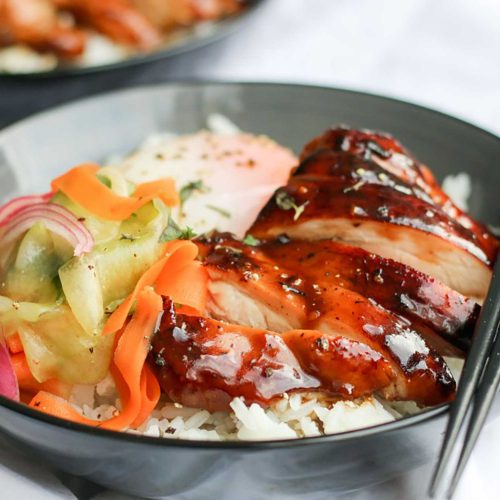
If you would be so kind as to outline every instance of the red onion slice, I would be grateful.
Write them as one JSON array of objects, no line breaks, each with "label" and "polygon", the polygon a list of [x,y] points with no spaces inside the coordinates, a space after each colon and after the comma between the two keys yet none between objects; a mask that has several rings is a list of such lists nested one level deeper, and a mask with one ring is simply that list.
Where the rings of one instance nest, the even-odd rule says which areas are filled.
[{"label": "red onion slice", "polygon": [[12,200],[0,207],[0,226],[7,224],[15,215],[25,208],[35,204],[44,203],[48,202],[54,193],[53,192],[49,192],[41,195],[33,195],[23,196],[16,198]]},{"label": "red onion slice", "polygon": [[93,248],[94,242],[93,236],[83,223],[76,218],[70,211],[58,205],[49,203],[37,203],[26,207],[18,211],[5,227],[2,239],[2,244],[7,244],[15,240],[18,236],[26,231],[36,223],[42,221],[48,230],[59,235],[68,241],[74,248],[74,255],[79,256],[90,251]]},{"label": "red onion slice", "polygon": [[19,402],[19,388],[17,379],[11,362],[9,353],[7,348],[3,341],[0,341],[0,395]]}]

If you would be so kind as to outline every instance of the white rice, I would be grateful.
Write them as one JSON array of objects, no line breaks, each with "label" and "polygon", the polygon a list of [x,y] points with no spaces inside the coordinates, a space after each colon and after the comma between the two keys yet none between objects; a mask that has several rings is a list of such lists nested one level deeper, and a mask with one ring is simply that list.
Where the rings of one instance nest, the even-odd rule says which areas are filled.
[{"label": "white rice", "polygon": [[[253,441],[277,439],[291,439],[339,433],[386,423],[418,412],[422,410],[414,401],[400,401],[390,402],[372,396],[352,401],[338,401],[318,393],[301,393],[285,394],[266,410],[257,404],[247,405],[242,397],[235,398],[229,403],[232,411],[211,413],[203,409],[188,407],[162,399],[148,420],[137,429],[127,429],[126,432],[162,438],[171,438],[220,441],[233,440],[248,440]],[[86,417],[101,421],[111,418],[119,412],[121,408],[113,379],[109,375],[95,386],[83,385],[74,386],[70,399],[74,407]],[[458,381],[464,360],[445,358],[454,376]]]},{"label": "white rice", "polygon": [[468,202],[471,192],[471,180],[469,174],[461,172],[455,175],[449,175],[444,178],[442,185],[443,190],[460,209],[467,211],[468,209]]},{"label": "white rice", "polygon": [[[226,440],[254,440],[291,439],[343,432],[389,422],[408,413],[405,403],[399,403],[400,407],[396,410],[384,402],[372,397],[354,401],[335,401],[317,393],[286,394],[269,408],[265,409],[256,404],[246,405],[243,398],[235,398],[229,403],[232,411],[211,413],[202,409],[186,407],[180,404],[162,400],[147,421],[137,429],[128,429],[127,432],[162,438],[172,438],[221,441]],[[74,387],[70,400],[74,407],[86,417],[101,421],[110,418],[119,412],[120,405],[112,378],[109,376],[95,386],[78,385]],[[412,405],[410,412],[418,411],[418,406]]]}]

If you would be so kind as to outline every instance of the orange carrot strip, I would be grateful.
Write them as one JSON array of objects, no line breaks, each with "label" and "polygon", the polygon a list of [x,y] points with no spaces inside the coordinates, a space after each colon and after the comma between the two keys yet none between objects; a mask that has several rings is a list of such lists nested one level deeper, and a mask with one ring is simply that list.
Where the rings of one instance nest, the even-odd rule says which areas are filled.
[{"label": "orange carrot strip", "polygon": [[136,428],[146,421],[157,404],[160,398],[161,392],[159,382],[147,364],[144,364],[141,374],[141,404],[139,413],[131,425],[131,427]]},{"label": "orange carrot strip", "polygon": [[12,354],[16,354],[22,352],[23,352],[24,348],[19,335],[18,333],[15,333],[6,338],[6,343],[9,350]]},{"label": "orange carrot strip", "polygon": [[102,428],[119,430],[129,426],[135,421],[141,409],[142,402],[141,385],[141,375],[149,346],[149,336],[153,331],[160,313],[163,307],[161,297],[151,289],[147,288],[138,295],[136,312],[124,330],[118,341],[113,360],[114,369],[120,373],[120,382],[125,384],[126,389],[122,402],[122,410],[119,415],[103,423]]},{"label": "orange carrot strip", "polygon": [[26,358],[24,353],[18,353],[11,356],[11,362],[19,384],[21,385],[32,380],[35,381],[27,362]]},{"label": "orange carrot strip", "polygon": [[30,402],[30,406],[58,417],[77,422],[112,430],[121,430],[130,426],[140,425],[149,415],[158,402],[160,395],[159,384],[148,367],[144,365],[149,346],[148,333],[152,333],[163,306],[161,298],[151,288],[147,288],[138,295],[136,312],[130,321],[121,333],[117,342],[111,369],[119,390],[122,403],[122,411],[116,416],[104,421],[95,421],[82,416],[66,401],[56,397],[44,391],[40,391]]},{"label": "orange carrot strip", "polygon": [[[63,400],[47,396],[47,391],[40,391],[30,404],[36,406],[49,413],[78,422],[114,430],[120,430],[130,426],[136,427],[142,424],[152,412],[160,397],[160,386],[152,371],[145,363],[149,346],[148,332],[152,333],[163,306],[161,297],[158,293],[168,295],[176,302],[183,304],[184,310],[194,313],[205,310],[207,290],[207,274],[202,264],[195,260],[199,250],[191,241],[177,240],[165,244],[165,255],[141,276],[133,291],[109,318],[103,330],[103,334],[117,332],[113,359],[110,368],[120,395],[122,410],[120,414],[104,422],[99,422],[87,419],[74,410],[69,403]],[[128,324],[124,326],[131,308],[137,299],[137,309]],[[152,285],[156,285],[157,292],[153,291]]]},{"label": "orange carrot strip", "polygon": [[135,193],[131,197],[120,196],[116,194],[99,180],[96,175],[99,169],[97,164],[83,164],[72,169],[52,181],[51,186],[53,190],[60,190],[74,202],[77,203],[97,216],[104,219],[121,221],[128,218],[141,207],[153,199],[158,198],[162,199],[167,205],[171,206],[178,203],[178,196],[175,189],[175,183],[171,178],[147,183],[137,186]]},{"label": "orange carrot strip", "polygon": [[[82,415],[76,410],[71,405],[68,401],[52,393],[41,390],[35,395],[28,404],[39,411],[67,420],[95,427],[100,427],[115,430],[120,430],[115,423],[111,425],[111,420],[103,422],[90,419]],[[145,388],[140,412],[134,421],[129,425],[134,428],[139,426],[147,419],[158,402],[160,395],[160,388],[157,379],[145,364],[141,377],[141,383]]]},{"label": "orange carrot strip", "polygon": [[117,416],[102,423],[101,427],[109,429],[119,430],[134,424],[140,414],[145,420],[159,400],[159,391],[149,388],[147,382],[141,382],[144,370],[144,365],[149,349],[149,337],[153,332],[159,315],[163,309],[162,298],[150,288],[146,288],[138,295],[136,312],[121,334],[116,347],[113,359],[113,373],[119,372],[118,383],[122,404],[122,412]]},{"label": "orange carrot strip", "polygon": [[39,391],[30,402],[29,406],[33,408],[56,417],[87,425],[96,426],[99,422],[86,418],[73,408],[69,402],[53,394],[43,391]]},{"label": "orange carrot strip", "polygon": [[144,183],[137,185],[136,189],[132,196],[139,200],[146,198],[150,200],[154,198],[159,198],[168,206],[174,206],[179,204],[179,197],[175,187],[175,181],[171,178],[164,178],[158,180]]},{"label": "orange carrot strip", "polygon": [[156,283],[156,291],[163,296],[169,296],[176,303],[191,307],[202,314],[206,308],[208,275],[205,267],[198,261],[193,260],[183,267],[177,270],[170,265],[170,261],[166,264],[159,276]]},{"label": "orange carrot strip", "polygon": [[11,356],[11,361],[21,390],[32,393],[32,394],[42,390],[63,397],[68,397],[71,389],[70,385],[55,379],[50,379],[41,383],[34,378],[31,372],[24,353],[20,352]]},{"label": "orange carrot strip", "polygon": [[177,240],[169,242],[165,245],[165,255],[141,276],[132,292],[117,308],[109,317],[104,326],[102,334],[105,335],[116,332],[123,327],[132,306],[137,297],[138,293],[147,286],[153,286],[166,264],[172,259],[172,267],[176,262],[185,264],[196,257],[198,250],[195,244],[187,240]]},{"label": "orange carrot strip", "polygon": [[40,389],[64,398],[68,398],[70,395],[72,386],[62,381],[55,379],[50,379],[42,383],[40,383],[38,387],[32,389],[33,392]]}]

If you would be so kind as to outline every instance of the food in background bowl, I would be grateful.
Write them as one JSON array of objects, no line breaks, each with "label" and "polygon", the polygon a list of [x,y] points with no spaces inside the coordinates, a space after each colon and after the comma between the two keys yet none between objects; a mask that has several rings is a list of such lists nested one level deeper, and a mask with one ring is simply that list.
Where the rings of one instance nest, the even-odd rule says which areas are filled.
[{"label": "food in background bowl", "polygon": [[85,67],[113,63],[134,55],[148,53],[162,49],[185,37],[191,30],[210,30],[214,21],[236,15],[245,9],[245,2],[237,0],[21,0],[0,0],[0,72],[13,73],[25,73],[49,71],[57,67]]},{"label": "food in background bowl", "polygon": [[[378,133],[338,128],[329,130],[306,146],[299,162],[291,152],[265,137],[244,134],[217,116],[210,121],[218,132],[203,131],[182,137],[168,135],[151,137],[133,155],[102,168],[94,164],[79,165],[53,181],[50,193],[15,199],[2,208],[2,325],[7,347],[3,348],[3,369],[11,382],[3,393],[16,398],[15,373],[24,402],[39,410],[93,426],[158,436],[197,439],[273,439],[320,435],[382,423],[453,398],[456,384],[448,366],[465,355],[498,248],[497,238],[459,209],[440,188],[431,173],[391,137]],[[462,279],[460,262],[467,265],[468,279]]]}]

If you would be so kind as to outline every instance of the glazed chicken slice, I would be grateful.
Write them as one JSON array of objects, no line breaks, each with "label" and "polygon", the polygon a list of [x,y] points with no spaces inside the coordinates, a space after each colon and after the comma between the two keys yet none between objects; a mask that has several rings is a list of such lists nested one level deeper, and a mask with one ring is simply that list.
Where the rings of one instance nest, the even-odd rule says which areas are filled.
[{"label": "glazed chicken slice", "polygon": [[283,233],[294,239],[314,240],[323,239],[334,239],[401,262],[436,278],[464,295],[482,300],[486,294],[491,275],[491,265],[497,253],[498,243],[495,237],[483,226],[466,227],[447,213],[441,206],[432,202],[424,191],[389,173],[380,171],[380,166],[371,160],[363,161],[349,153],[333,153],[327,149],[313,153],[303,161],[285,187],[278,190],[261,212],[248,232],[260,239],[273,238]]},{"label": "glazed chicken slice", "polygon": [[437,280],[401,263],[367,252],[363,249],[327,240],[311,242],[305,241],[294,241],[282,236],[275,240],[266,242],[259,246],[260,251],[275,262],[290,269],[300,270],[300,275],[323,287],[343,287],[370,298],[386,309],[411,321],[414,328],[442,355],[460,356],[460,352],[449,345],[451,343],[461,348],[468,348],[480,308],[478,304],[456,292]]},{"label": "glazed chicken slice", "polygon": [[[328,130],[308,143],[304,148],[300,158],[302,162],[319,151],[329,151],[333,153],[342,153],[356,157],[363,161],[370,161],[377,165],[387,173],[397,178],[414,189],[416,193],[425,193],[428,200],[443,207],[446,213],[460,222],[467,227],[475,227],[477,223],[457,207],[442,189],[430,170],[424,165],[417,161],[399,142],[390,135],[365,129],[359,130],[354,130],[347,127],[337,127]],[[309,169],[304,169],[301,173],[305,173]]]},{"label": "glazed chicken slice", "polygon": [[363,344],[340,336],[329,336],[317,331],[290,331],[280,334],[193,316],[177,315],[171,302],[167,301],[158,332],[154,336],[149,361],[157,376],[163,391],[173,400],[192,407],[202,407],[211,411],[226,411],[233,397],[244,397],[247,404],[256,402],[265,405],[280,397],[286,392],[320,390],[332,396],[351,399],[374,393],[390,385],[393,379],[391,367],[378,352]]},{"label": "glazed chicken slice", "polygon": [[334,337],[340,336],[352,341],[359,342],[378,352],[390,363],[394,378],[393,384],[384,389],[383,394],[390,399],[409,399],[425,404],[434,404],[450,399],[454,392],[454,381],[442,358],[433,351],[412,327],[411,322],[395,315],[372,300],[346,288],[308,279],[298,271],[280,265],[256,248],[248,247],[225,236],[217,236],[199,243],[209,277],[209,300],[207,306],[209,314],[216,318],[230,322],[278,332],[283,332],[293,329],[308,329],[317,330]]}]

